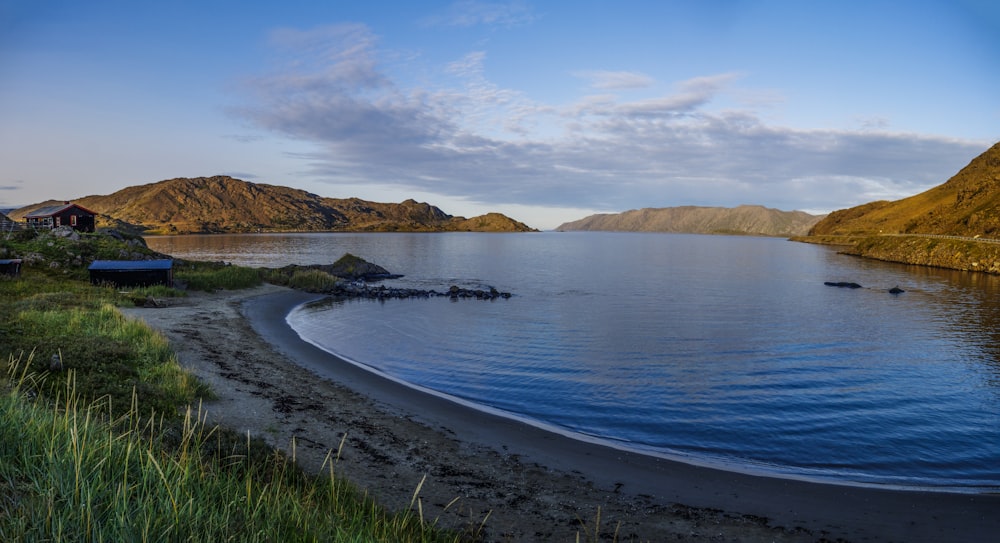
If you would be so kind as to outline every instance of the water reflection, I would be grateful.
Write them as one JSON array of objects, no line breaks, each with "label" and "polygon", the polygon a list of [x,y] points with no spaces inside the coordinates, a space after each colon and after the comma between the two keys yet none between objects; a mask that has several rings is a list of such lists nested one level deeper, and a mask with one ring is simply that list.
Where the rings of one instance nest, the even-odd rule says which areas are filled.
[{"label": "water reflection", "polygon": [[[545,234],[526,235],[338,234],[195,236],[149,240],[155,249],[180,256],[213,255],[210,259],[269,266],[330,262],[349,251],[429,287],[464,281],[492,284],[516,295],[506,303],[454,303],[444,300],[357,302],[315,307],[296,316],[295,329],[330,350],[427,387],[569,429],[660,450],[742,459],[753,463],[876,482],[1000,486],[999,279],[992,276],[878,262],[840,255],[830,248],[771,239],[627,234]],[[866,287],[854,290],[825,287],[823,281],[854,281]],[[896,284],[907,291],[896,297],[887,292]]]}]

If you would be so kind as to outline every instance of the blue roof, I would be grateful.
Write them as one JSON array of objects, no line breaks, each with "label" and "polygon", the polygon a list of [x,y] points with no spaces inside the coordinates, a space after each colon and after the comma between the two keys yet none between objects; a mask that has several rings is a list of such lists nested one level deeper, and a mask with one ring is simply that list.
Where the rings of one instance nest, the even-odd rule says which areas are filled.
[{"label": "blue roof", "polygon": [[124,261],[116,260],[96,260],[87,268],[90,270],[109,270],[132,271],[163,270],[167,270],[172,269],[173,260],[169,259],[154,260]]}]

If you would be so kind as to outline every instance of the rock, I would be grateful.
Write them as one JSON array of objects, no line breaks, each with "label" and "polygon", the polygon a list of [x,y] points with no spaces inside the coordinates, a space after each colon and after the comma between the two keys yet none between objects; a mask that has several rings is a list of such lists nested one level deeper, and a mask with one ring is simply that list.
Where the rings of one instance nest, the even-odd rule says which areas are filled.
[{"label": "rock", "polygon": [[125,241],[124,237],[121,233],[116,230],[112,229],[104,230],[103,229],[102,233],[119,241]]},{"label": "rock", "polygon": [[861,288],[863,287],[859,284],[851,282],[832,282],[826,281],[828,282],[824,282],[825,285],[834,287],[843,288],[847,288],[854,289]]},{"label": "rock", "polygon": [[906,291],[902,289],[897,286],[896,286],[888,290],[889,294],[897,295],[905,292]]},{"label": "rock", "polygon": [[375,280],[398,277],[382,267],[366,261],[362,258],[347,253],[330,266],[323,269],[326,272],[338,277],[350,280]]},{"label": "rock", "polygon": [[57,372],[63,370],[63,364],[61,354],[53,354],[50,360],[49,370],[53,372]]},{"label": "rock", "polygon": [[52,229],[51,233],[54,237],[65,238],[69,239],[73,241],[80,241],[80,235],[76,230],[69,226],[61,226]]}]

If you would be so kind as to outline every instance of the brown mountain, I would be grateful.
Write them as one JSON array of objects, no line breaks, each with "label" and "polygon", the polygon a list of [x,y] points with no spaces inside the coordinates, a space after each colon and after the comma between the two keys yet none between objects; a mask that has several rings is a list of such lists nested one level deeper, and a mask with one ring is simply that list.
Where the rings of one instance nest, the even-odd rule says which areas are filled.
[{"label": "brown mountain", "polygon": [[[470,219],[448,215],[435,206],[410,200],[399,203],[376,203],[355,198],[339,199],[322,197],[302,190],[273,185],[252,183],[225,176],[170,179],[151,184],[129,187],[109,195],[78,198],[75,202],[99,214],[98,226],[110,226],[153,234],[283,231],[497,231],[514,232],[533,231],[530,227],[503,215],[493,213]],[[34,209],[60,202],[49,201],[19,209],[10,215],[20,218]]]},{"label": "brown mountain", "polygon": [[886,233],[1000,237],[1000,142],[975,159],[946,182],[925,192],[897,201],[878,201],[831,213],[810,230],[809,236],[848,236],[857,237]]},{"label": "brown mountain", "polygon": [[788,212],[758,206],[745,205],[734,208],[688,206],[661,208],[647,208],[615,214],[603,214],[593,215],[580,220],[566,223],[558,227],[558,231],[619,231],[762,235],[767,236],[785,236],[802,235],[822,217],[799,211]]}]

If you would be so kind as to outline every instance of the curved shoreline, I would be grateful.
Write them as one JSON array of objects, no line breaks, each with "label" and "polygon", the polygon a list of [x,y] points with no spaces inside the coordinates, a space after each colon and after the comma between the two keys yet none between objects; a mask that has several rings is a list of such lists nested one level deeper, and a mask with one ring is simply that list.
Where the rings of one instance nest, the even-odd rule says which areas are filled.
[{"label": "curved shoreline", "polygon": [[441,428],[463,442],[518,456],[522,462],[536,463],[551,471],[580,474],[599,488],[636,497],[648,497],[660,504],[675,504],[714,509],[767,518],[780,525],[799,527],[849,540],[958,541],[988,541],[1000,532],[1000,495],[891,489],[831,484],[763,476],[689,464],[579,440],[518,421],[459,404],[437,395],[427,394],[336,357],[301,339],[286,321],[287,315],[297,306],[322,296],[294,291],[284,291],[245,299],[241,310],[251,327],[279,352],[311,372],[368,397],[398,416],[414,419],[433,428]]},{"label": "curved shoreline", "polygon": [[[316,294],[315,300],[308,300],[290,307],[284,320],[302,341],[325,353],[338,363],[348,364],[421,394],[425,394],[492,417],[497,417],[532,427],[540,431],[559,435],[571,440],[665,461],[765,478],[782,479],[818,484],[912,492],[937,492],[972,495],[1000,493],[1000,487],[932,485],[910,485],[889,483],[842,480],[833,476],[813,475],[792,467],[775,466],[769,469],[750,462],[741,462],[734,460],[660,451],[652,448],[645,449],[612,439],[578,432],[526,416],[481,404],[395,377],[376,367],[352,359],[326,349],[321,345],[298,334],[289,322],[292,314],[314,301],[322,300],[332,295]],[[323,375],[328,379],[336,380],[336,375]]]}]

